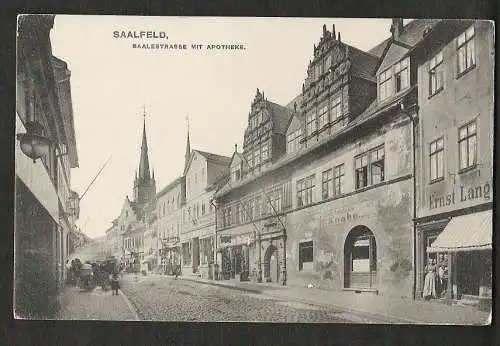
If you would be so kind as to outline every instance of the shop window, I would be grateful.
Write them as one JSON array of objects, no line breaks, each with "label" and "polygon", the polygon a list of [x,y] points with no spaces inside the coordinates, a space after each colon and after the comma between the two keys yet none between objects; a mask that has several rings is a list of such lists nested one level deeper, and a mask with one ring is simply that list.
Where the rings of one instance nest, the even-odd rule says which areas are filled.
[{"label": "shop window", "polygon": [[430,60],[429,65],[429,96],[431,96],[443,89],[443,75],[444,71],[443,60],[443,52],[441,51]]},{"label": "shop window", "polygon": [[476,121],[474,121],[462,127],[459,130],[459,166],[460,170],[464,170],[475,166],[477,162],[477,150],[476,125]]},{"label": "shop window", "polygon": [[457,71],[459,76],[466,72],[470,69],[475,66],[475,47],[474,42],[475,30],[473,25],[457,38]]},{"label": "shop window", "polygon": [[408,66],[409,58],[406,58],[401,61],[395,64],[394,66],[395,88],[395,92],[397,93],[408,88],[409,86],[409,68]]},{"label": "shop window", "polygon": [[335,195],[337,196],[342,194],[344,190],[344,186],[345,174],[344,163],[340,165],[336,166],[334,170],[334,181]]},{"label": "shop window", "polygon": [[332,169],[331,169],[324,171],[322,174],[322,198],[325,199],[329,198],[329,197],[333,196],[333,173]]},{"label": "shop window", "polygon": [[433,182],[442,179],[444,176],[444,138],[442,137],[430,143],[430,181]]},{"label": "shop window", "polygon": [[185,265],[189,265],[191,262],[191,252],[190,243],[183,243],[182,246],[183,264]]},{"label": "shop window", "polygon": [[314,179],[314,175],[312,175],[308,177],[298,181],[297,184],[297,206],[299,207],[306,206],[312,204],[313,200]]},{"label": "shop window", "polygon": [[313,241],[308,241],[310,242],[305,242],[299,243],[299,271],[308,270],[312,270],[313,268]]}]

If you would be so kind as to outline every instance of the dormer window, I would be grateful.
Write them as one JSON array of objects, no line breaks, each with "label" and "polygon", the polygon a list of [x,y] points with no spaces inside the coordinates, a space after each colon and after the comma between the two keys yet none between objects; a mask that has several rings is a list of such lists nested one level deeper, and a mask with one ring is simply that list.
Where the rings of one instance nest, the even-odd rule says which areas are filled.
[{"label": "dormer window", "polygon": [[406,58],[399,62],[394,65],[395,77],[395,92],[397,93],[409,87],[409,71],[408,62],[409,58]]},{"label": "dormer window", "polygon": [[231,175],[233,180],[236,181],[241,179],[241,171],[239,165],[238,165],[231,167]]},{"label": "dormer window", "polygon": [[379,74],[379,100],[382,101],[391,96],[392,94],[392,68],[390,68]]},{"label": "dormer window", "polygon": [[406,89],[410,86],[409,58],[407,57],[385,70],[379,74],[378,79],[379,100],[382,101]]}]

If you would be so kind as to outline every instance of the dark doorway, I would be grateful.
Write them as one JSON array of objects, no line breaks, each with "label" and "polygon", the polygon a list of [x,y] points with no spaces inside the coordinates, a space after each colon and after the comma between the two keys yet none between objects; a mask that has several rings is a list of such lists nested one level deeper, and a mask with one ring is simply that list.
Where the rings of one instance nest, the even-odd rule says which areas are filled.
[{"label": "dark doorway", "polygon": [[279,278],[279,265],[278,250],[274,245],[270,245],[266,251],[264,258],[264,276],[267,282],[278,282]]},{"label": "dark doorway", "polygon": [[344,247],[344,288],[374,288],[376,285],[377,269],[377,254],[375,237],[371,231],[366,226],[356,226],[349,234],[346,239]]},{"label": "dark doorway", "polygon": [[197,273],[200,263],[200,242],[198,237],[197,237],[192,240],[193,244],[192,248],[193,250],[193,273]]}]

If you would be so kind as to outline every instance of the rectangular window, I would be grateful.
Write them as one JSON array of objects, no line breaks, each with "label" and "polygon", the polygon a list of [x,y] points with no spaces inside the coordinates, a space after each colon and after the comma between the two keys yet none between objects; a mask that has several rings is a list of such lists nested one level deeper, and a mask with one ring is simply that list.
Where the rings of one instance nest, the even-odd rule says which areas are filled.
[{"label": "rectangular window", "polygon": [[384,181],[384,172],[385,166],[384,161],[385,163],[384,156],[384,148],[383,146],[370,151],[370,160],[371,180],[371,184],[376,184]]},{"label": "rectangular window", "polygon": [[380,146],[365,153],[355,158],[355,171],[356,179],[355,183],[356,189],[359,189],[368,186],[368,184],[376,184],[381,182],[385,180],[385,157],[384,146]]},{"label": "rectangular window", "polygon": [[331,117],[332,121],[334,121],[339,118],[340,118],[342,114],[342,110],[341,97],[336,97],[332,99],[330,107],[331,107]]},{"label": "rectangular window", "polygon": [[317,130],[316,118],[316,114],[315,113],[311,113],[307,115],[306,120],[306,135],[309,136]]},{"label": "rectangular window", "polygon": [[379,74],[379,97],[380,101],[384,100],[392,95],[392,69],[390,68]]},{"label": "rectangular window", "polygon": [[444,178],[444,141],[443,137],[442,137],[430,143],[430,181],[432,182]]},{"label": "rectangular window", "polygon": [[261,162],[260,159],[260,148],[257,148],[254,152],[254,163],[255,167],[259,166]]},{"label": "rectangular window", "polygon": [[241,209],[240,205],[236,205],[235,208],[235,217],[234,222],[235,224],[239,224],[241,219]]},{"label": "rectangular window", "polygon": [[249,167],[249,170],[253,170],[255,168],[254,165],[254,160],[253,162],[254,155],[253,157],[253,152],[250,152],[247,157],[247,163]]},{"label": "rectangular window", "polygon": [[324,171],[322,174],[322,199],[326,199],[332,196],[333,196],[333,173],[332,169],[331,169]]},{"label": "rectangular window", "polygon": [[302,129],[299,129],[287,135],[287,151],[288,153],[292,153],[302,148],[302,144],[300,141],[302,138]]},{"label": "rectangular window", "polygon": [[442,64],[443,62],[443,55],[442,50],[432,58],[429,63],[429,97],[440,91],[443,87],[443,71],[444,69]]},{"label": "rectangular window", "polygon": [[311,241],[307,242],[299,243],[299,269],[300,271],[305,270],[312,270],[313,268],[313,243],[314,242]]},{"label": "rectangular window", "polygon": [[202,202],[202,215],[205,215],[206,209],[205,204],[206,203]]},{"label": "rectangular window", "polygon": [[463,73],[474,66],[475,62],[475,47],[474,42],[475,30],[473,25],[457,38],[457,54],[458,62],[457,60],[458,72],[459,75]]},{"label": "rectangular window", "polygon": [[255,208],[254,212],[255,218],[259,218],[261,215],[261,200],[260,196],[257,196],[255,199]]},{"label": "rectangular window", "polygon": [[301,180],[297,182],[297,206],[299,207],[306,206],[312,204],[313,200],[314,179],[314,175],[312,175],[308,177]]},{"label": "rectangular window", "polygon": [[409,58],[406,58],[399,62],[394,65],[395,83],[395,89],[396,93],[406,89],[409,87],[409,65],[408,67]]},{"label": "rectangular window", "polygon": [[255,202],[254,200],[250,200],[246,205],[246,216],[249,221],[253,220],[253,215],[255,206]]},{"label": "rectangular window", "polygon": [[321,129],[329,123],[328,113],[328,109],[327,105],[325,105],[320,108],[319,109],[319,116],[318,120],[319,124],[319,129]]},{"label": "rectangular window", "polygon": [[355,171],[356,175],[355,179],[356,189],[362,188],[367,186],[368,184],[368,156],[369,155],[365,154],[360,156],[355,159]]},{"label": "rectangular window", "polygon": [[476,120],[459,129],[459,156],[460,170],[462,170],[475,166],[477,162],[477,151]]},{"label": "rectangular window", "polygon": [[268,160],[269,158],[269,144],[270,143],[267,142],[263,143],[261,148],[262,158],[262,162],[264,162]]},{"label": "rectangular window", "polygon": [[241,173],[240,166],[239,164],[232,167],[231,168],[231,175],[233,180],[239,180],[241,177]]},{"label": "rectangular window", "polygon": [[343,193],[344,189],[345,171],[344,164],[343,164],[336,166],[334,170],[334,176],[335,182],[334,180],[335,194],[336,196],[340,195]]}]

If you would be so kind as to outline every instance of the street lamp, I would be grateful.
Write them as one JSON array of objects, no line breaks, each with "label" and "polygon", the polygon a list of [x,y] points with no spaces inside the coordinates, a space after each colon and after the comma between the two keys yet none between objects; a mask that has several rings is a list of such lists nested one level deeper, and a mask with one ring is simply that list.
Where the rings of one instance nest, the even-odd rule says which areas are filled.
[{"label": "street lamp", "polygon": [[20,142],[20,147],[23,153],[27,156],[32,159],[35,164],[36,160],[44,156],[49,152],[52,141],[48,138],[43,135],[44,127],[39,122],[33,121],[28,121],[25,123],[26,133],[17,134],[17,138]]}]

